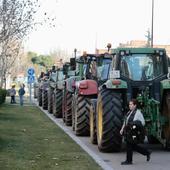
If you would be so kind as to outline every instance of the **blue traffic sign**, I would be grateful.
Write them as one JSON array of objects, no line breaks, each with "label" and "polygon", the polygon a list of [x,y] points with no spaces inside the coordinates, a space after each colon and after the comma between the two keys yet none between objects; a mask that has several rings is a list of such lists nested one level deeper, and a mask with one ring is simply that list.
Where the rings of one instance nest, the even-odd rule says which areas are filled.
[{"label": "blue traffic sign", "polygon": [[34,75],[34,71],[35,72],[33,68],[29,68],[27,72],[29,76],[30,75]]},{"label": "blue traffic sign", "polygon": [[28,76],[28,84],[34,83],[35,79],[35,76],[29,75]]}]

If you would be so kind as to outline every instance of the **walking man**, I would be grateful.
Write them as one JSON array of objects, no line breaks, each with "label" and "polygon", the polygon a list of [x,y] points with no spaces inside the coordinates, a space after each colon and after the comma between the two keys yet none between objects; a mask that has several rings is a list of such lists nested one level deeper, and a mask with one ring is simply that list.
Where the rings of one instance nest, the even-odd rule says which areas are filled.
[{"label": "walking man", "polygon": [[16,85],[12,85],[12,88],[10,89],[11,103],[11,104],[16,103],[15,98],[16,93],[15,86]]},{"label": "walking man", "polygon": [[21,87],[20,88],[18,92],[19,94],[20,101],[20,105],[23,106],[23,97],[25,93],[24,87],[26,86],[23,84],[19,86]]},{"label": "walking man", "polygon": [[121,136],[122,135],[125,134],[126,144],[126,160],[120,164],[123,165],[128,165],[133,163],[133,152],[134,150],[140,153],[145,156],[146,156],[146,160],[149,161],[150,159],[151,152],[150,152],[145,148],[139,145],[133,141],[133,136],[127,136],[126,137],[127,133],[132,134],[131,131],[132,133],[133,128],[128,128],[128,130],[126,133],[127,127],[128,127],[134,123],[136,121],[137,123],[137,121],[143,126],[145,125],[145,121],[142,113],[137,108],[137,101],[136,99],[132,99],[129,103],[129,112],[128,112],[122,127],[120,131]]}]

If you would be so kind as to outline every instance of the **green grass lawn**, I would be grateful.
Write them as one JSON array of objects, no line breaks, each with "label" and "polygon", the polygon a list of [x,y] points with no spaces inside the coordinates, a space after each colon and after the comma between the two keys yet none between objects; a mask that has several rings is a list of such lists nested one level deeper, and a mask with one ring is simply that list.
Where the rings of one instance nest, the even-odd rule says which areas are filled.
[{"label": "green grass lawn", "polygon": [[51,170],[55,169],[64,170],[97,170],[101,169],[86,152],[85,152],[71,139],[56,125],[43,113],[37,107],[33,106],[28,106],[22,107],[15,105],[3,104],[5,105],[0,106],[0,170]]}]

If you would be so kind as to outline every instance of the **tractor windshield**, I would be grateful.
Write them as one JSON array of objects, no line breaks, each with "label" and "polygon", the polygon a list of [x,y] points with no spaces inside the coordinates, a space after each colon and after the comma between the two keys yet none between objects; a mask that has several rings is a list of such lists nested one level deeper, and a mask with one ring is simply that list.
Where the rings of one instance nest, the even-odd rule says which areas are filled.
[{"label": "tractor windshield", "polygon": [[110,66],[112,60],[110,59],[103,59],[103,61],[102,66],[98,66],[97,71],[97,76],[102,80],[107,80],[108,78]]},{"label": "tractor windshield", "polygon": [[152,80],[162,74],[163,74],[163,64],[162,57],[157,55],[157,56],[149,54],[131,54],[133,55],[126,56],[122,56],[121,61],[121,75],[122,75],[129,78],[133,80],[140,81],[147,81]]},{"label": "tractor windshield", "polygon": [[87,75],[86,74],[87,68],[87,64],[84,64],[83,67],[83,76]]},{"label": "tractor windshield", "polygon": [[63,71],[58,71],[58,81],[60,81],[64,79],[64,76]]}]

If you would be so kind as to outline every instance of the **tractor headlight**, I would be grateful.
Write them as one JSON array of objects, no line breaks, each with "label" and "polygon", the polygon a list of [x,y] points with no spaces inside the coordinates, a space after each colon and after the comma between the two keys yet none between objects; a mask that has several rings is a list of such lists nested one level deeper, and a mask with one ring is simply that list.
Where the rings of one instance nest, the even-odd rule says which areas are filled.
[{"label": "tractor headlight", "polygon": [[125,55],[125,51],[120,51],[120,55],[123,56]]}]

